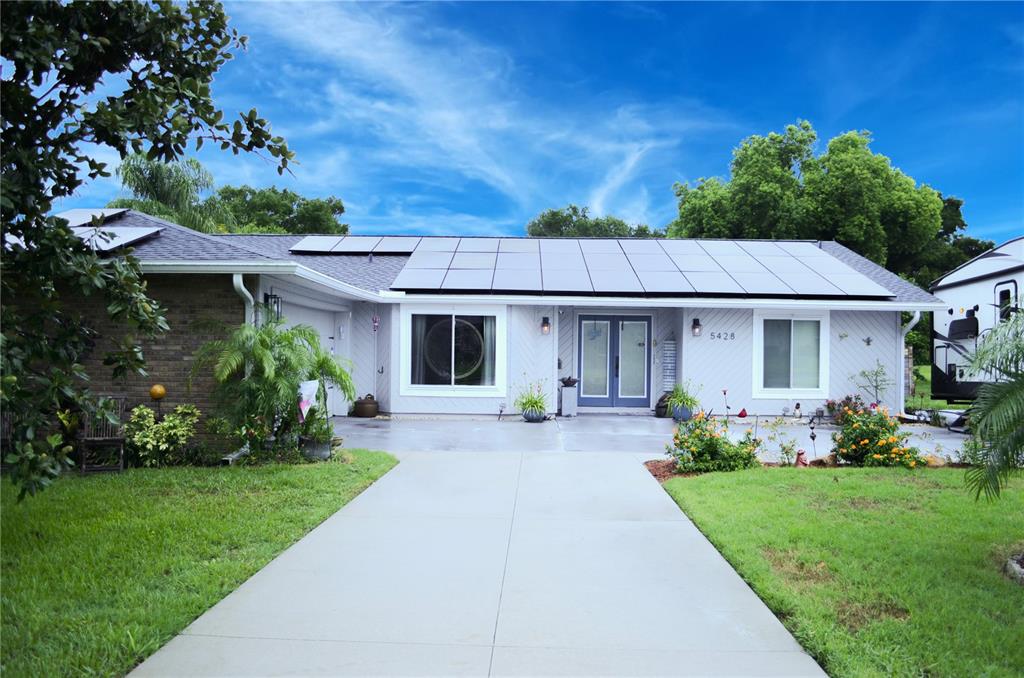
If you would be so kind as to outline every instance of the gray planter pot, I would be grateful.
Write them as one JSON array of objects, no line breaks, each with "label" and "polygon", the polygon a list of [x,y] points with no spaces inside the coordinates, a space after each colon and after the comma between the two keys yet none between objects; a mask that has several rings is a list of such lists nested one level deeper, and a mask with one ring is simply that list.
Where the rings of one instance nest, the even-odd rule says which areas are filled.
[{"label": "gray planter pot", "polygon": [[691,409],[685,406],[675,406],[672,410],[672,418],[677,422],[684,422],[689,420],[692,418],[693,414]]},{"label": "gray planter pot", "polygon": [[331,455],[331,442],[325,442],[321,443],[308,439],[302,439],[300,448],[302,455],[307,459],[313,461],[321,461],[329,459]]},{"label": "gray planter pot", "polygon": [[535,410],[526,410],[521,414],[526,422],[535,423],[543,422],[547,416],[543,411]]}]

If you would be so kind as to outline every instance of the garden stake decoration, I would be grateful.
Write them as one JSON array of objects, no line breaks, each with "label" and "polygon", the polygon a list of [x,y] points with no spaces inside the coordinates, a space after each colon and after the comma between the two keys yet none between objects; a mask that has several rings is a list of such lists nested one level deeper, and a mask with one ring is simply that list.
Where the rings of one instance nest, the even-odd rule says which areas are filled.
[{"label": "garden stake decoration", "polygon": [[730,407],[728,403],[727,394],[727,389],[722,389],[723,396],[725,404],[725,426],[728,430],[729,421]]}]

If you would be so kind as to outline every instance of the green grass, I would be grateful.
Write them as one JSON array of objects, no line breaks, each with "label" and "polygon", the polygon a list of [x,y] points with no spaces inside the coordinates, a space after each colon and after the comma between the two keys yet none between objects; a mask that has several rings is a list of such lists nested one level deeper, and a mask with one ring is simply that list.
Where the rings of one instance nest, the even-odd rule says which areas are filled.
[{"label": "green grass", "polygon": [[940,409],[946,409],[963,410],[968,408],[967,404],[959,403],[951,404],[943,400],[932,400],[931,395],[931,365],[917,365],[912,369],[915,376],[915,394],[908,398],[906,404],[908,408],[929,410]]},{"label": "green grass", "polygon": [[1024,551],[1024,479],[1014,478],[999,502],[975,502],[963,488],[963,470],[846,469],[838,470],[775,468],[670,479],[665,489],[816,659],[833,676],[901,675],[906,676],[1018,676],[1024,674],[1024,588],[1000,573],[1009,553]]},{"label": "green grass", "polygon": [[333,462],[305,465],[271,465],[260,467],[137,469],[120,474],[64,478],[37,496],[17,504],[15,488],[6,479],[0,488],[2,581],[2,673],[6,676],[123,675],[281,552],[387,472],[397,461],[386,453],[356,450],[350,463]]}]

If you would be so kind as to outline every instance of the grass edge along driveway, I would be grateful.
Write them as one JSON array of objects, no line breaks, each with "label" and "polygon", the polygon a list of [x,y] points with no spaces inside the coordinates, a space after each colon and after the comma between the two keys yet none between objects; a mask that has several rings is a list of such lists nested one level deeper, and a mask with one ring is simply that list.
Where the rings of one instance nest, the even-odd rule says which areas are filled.
[{"label": "grass edge along driveway", "polygon": [[1000,501],[975,501],[963,487],[963,470],[827,469],[770,468],[669,479],[664,488],[818,662],[833,676],[890,675],[966,675],[1007,676],[1024,674],[1024,588],[1000,574],[1009,553],[1024,550],[1024,478],[1014,478]]},{"label": "grass edge along driveway", "polygon": [[17,504],[15,487],[3,480],[0,534],[3,582],[0,651],[4,676],[51,675],[120,675],[126,673],[280,553],[390,470],[398,461],[384,452],[351,450],[350,462],[252,467],[133,469],[121,474],[64,478],[37,496]]}]

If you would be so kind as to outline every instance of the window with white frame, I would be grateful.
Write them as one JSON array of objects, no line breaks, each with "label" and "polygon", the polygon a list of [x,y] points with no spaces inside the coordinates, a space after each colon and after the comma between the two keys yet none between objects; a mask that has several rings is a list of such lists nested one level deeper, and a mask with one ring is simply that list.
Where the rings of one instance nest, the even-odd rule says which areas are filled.
[{"label": "window with white frame", "polygon": [[786,313],[754,312],[754,373],[753,396],[762,398],[827,397],[828,361],[828,313]]},{"label": "window with white frame", "polygon": [[480,308],[455,309],[444,313],[440,308],[403,309],[401,334],[402,368],[402,391],[404,395],[498,395],[503,392],[505,365],[504,309],[492,309]]}]

